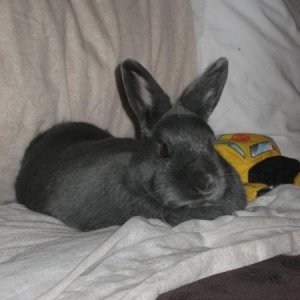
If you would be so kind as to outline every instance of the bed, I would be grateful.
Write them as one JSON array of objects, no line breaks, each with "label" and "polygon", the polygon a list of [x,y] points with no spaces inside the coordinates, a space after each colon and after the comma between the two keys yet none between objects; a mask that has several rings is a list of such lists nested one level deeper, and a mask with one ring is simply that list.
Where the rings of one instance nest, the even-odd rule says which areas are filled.
[{"label": "bed", "polygon": [[229,58],[229,78],[219,105],[209,121],[216,133],[237,132],[251,132],[269,135],[278,143],[284,155],[300,160],[300,55],[300,7],[296,0],[254,0],[250,1],[228,0],[202,0],[182,1],[178,0],[48,1],[0,1],[0,55],[1,59],[0,86],[0,299],[157,299],[242,299],[283,299],[296,299],[300,291],[299,265],[300,245],[300,188],[294,185],[282,185],[252,202],[242,211],[210,221],[204,220],[191,220],[172,227],[159,220],[134,217],[123,225],[83,233],[68,227],[54,218],[30,211],[15,201],[14,182],[24,150],[34,135],[58,122],[72,120],[87,121],[109,130],[116,136],[134,136],[134,128],[123,107],[116,82],[116,66],[125,58],[132,57],[145,65],[173,99],[179,96],[185,86],[210,63],[220,56]]}]

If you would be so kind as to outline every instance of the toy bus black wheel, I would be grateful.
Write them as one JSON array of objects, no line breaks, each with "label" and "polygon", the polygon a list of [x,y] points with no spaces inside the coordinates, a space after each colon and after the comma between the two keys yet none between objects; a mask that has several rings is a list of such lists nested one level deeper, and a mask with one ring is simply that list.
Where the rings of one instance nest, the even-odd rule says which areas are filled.
[{"label": "toy bus black wheel", "polygon": [[281,184],[290,184],[294,182],[294,179],[300,171],[300,162],[295,159],[290,158],[283,156],[274,156],[276,157],[271,157],[264,160],[258,163],[252,167],[249,171],[249,177],[248,181],[251,183],[257,183],[255,182],[263,183],[270,186],[275,186]]}]

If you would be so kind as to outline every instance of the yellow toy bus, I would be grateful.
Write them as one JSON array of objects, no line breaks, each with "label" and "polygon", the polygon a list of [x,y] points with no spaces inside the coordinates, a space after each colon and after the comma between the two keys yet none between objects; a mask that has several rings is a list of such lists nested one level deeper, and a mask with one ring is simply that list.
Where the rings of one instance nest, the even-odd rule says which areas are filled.
[{"label": "yellow toy bus", "polygon": [[[249,182],[249,171],[258,164],[271,157],[282,157],[279,148],[272,138],[264,135],[244,133],[237,133],[233,134],[223,134],[218,136],[214,146],[218,153],[224,158],[236,169],[240,176],[242,182],[245,186],[248,201],[252,201],[261,193],[270,190],[270,186],[268,184],[261,182]],[[293,183],[300,185],[300,170],[298,175],[293,178],[294,182]],[[298,161],[284,157],[286,160],[295,162],[300,164]],[[299,168],[297,164],[296,168]]]}]

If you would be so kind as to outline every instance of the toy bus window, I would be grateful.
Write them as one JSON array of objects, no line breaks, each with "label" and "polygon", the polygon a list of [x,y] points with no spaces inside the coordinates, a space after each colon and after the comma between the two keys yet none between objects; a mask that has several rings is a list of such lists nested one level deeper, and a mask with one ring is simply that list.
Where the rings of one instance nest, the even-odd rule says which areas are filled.
[{"label": "toy bus window", "polygon": [[245,154],[242,148],[236,144],[229,144],[229,146],[238,152],[241,156],[245,157]]},{"label": "toy bus window", "polygon": [[251,157],[255,157],[261,154],[269,151],[274,150],[274,148],[271,143],[270,143],[267,141],[264,142],[263,142],[250,146],[250,149]]}]

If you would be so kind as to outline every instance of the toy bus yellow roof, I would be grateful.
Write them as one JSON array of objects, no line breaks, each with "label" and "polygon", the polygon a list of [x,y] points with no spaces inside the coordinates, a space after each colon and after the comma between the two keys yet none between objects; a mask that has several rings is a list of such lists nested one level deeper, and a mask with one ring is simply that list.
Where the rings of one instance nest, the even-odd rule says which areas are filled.
[{"label": "toy bus yellow roof", "polygon": [[273,139],[267,136],[259,134],[245,133],[236,133],[232,134],[222,134],[217,137],[218,142],[233,143],[240,144],[240,143],[244,145],[249,146],[262,142],[266,141],[270,141],[273,144],[278,148]]}]

